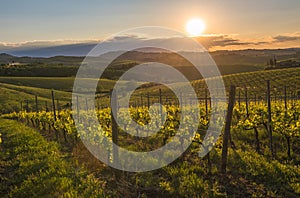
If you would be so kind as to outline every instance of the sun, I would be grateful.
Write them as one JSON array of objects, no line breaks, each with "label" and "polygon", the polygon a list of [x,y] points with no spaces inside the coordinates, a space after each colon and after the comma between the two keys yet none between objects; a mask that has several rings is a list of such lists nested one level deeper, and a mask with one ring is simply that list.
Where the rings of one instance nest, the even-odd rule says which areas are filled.
[{"label": "sun", "polygon": [[199,36],[204,32],[205,28],[205,23],[202,19],[198,18],[193,18],[195,19],[191,19],[187,22],[186,27],[186,31],[192,36]]}]

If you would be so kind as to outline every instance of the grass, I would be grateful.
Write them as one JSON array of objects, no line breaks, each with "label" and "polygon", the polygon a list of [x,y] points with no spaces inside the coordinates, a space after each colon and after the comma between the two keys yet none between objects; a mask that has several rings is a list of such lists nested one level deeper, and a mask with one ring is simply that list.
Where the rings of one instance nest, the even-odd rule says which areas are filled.
[{"label": "grass", "polygon": [[61,78],[59,77],[13,77],[0,77],[0,82],[3,83],[16,85],[21,86],[34,87],[38,88],[53,89],[65,91],[71,91],[73,86],[74,78],[72,77]]},{"label": "grass", "polygon": [[0,130],[2,134],[2,142],[0,145],[1,184],[0,191],[0,197],[105,197],[109,195],[107,189],[105,189],[105,182],[95,178],[93,175],[89,175],[85,169],[76,164],[74,160],[67,158],[67,156],[61,152],[58,144],[54,142],[47,142],[40,133],[16,121],[6,120],[0,119]]},{"label": "grass", "polygon": [[[51,89],[55,89],[55,98],[57,98],[65,104],[71,102],[71,94],[74,81],[74,77],[68,77],[64,78],[56,77],[0,77],[0,87],[2,90],[0,94],[0,103],[1,111],[9,112],[7,110],[19,109],[20,105],[20,101],[28,100],[34,103],[34,96],[37,95],[43,104],[47,101],[51,103]],[[283,95],[285,85],[287,88],[287,93],[289,97],[292,92],[300,91],[300,87],[296,85],[300,85],[300,68],[289,68],[287,69],[267,70],[227,75],[222,77],[226,88],[228,91],[230,85],[234,85],[238,86],[237,93],[240,92],[241,96],[244,97],[245,87],[248,89],[249,97],[254,98],[254,94],[259,98],[264,99],[266,90],[266,81],[271,80],[271,93],[275,98],[275,95]],[[163,90],[163,95],[173,95],[169,90],[159,85],[145,86],[135,92],[138,97],[133,97],[133,101],[138,104],[141,99],[140,95],[146,96],[149,92],[151,96],[157,96],[149,100],[156,100],[159,93],[159,88]],[[98,90],[104,91],[108,91],[114,87],[115,80],[101,79],[98,85]],[[200,97],[203,97],[204,92],[206,85],[204,80],[197,80],[191,82],[191,83]],[[106,106],[108,102],[108,98],[102,99],[96,103]],[[179,82],[178,86],[184,88]],[[148,100],[144,98],[144,104]],[[123,82],[125,86],[127,82]],[[214,80],[212,78],[207,80]]]},{"label": "grass", "polygon": [[[29,109],[34,109],[35,104],[35,99],[33,95],[15,90],[6,88],[0,85],[0,112],[2,113],[6,113],[15,111],[19,111],[21,108],[21,102],[22,100],[23,109],[27,109],[25,100],[26,101],[27,99],[29,102]],[[40,107],[46,103],[50,106],[51,100],[46,98],[42,98],[40,97],[38,98],[39,102],[39,107]]]},{"label": "grass", "polygon": [[[51,89],[46,89],[31,87],[19,86],[7,84],[0,83],[0,112],[5,113],[21,110],[21,101],[23,109],[27,109],[27,100],[28,102],[28,109],[31,111],[35,110],[35,96],[38,95],[38,107],[41,111],[41,109],[46,109],[46,103],[48,108],[51,108],[52,103],[51,96]],[[65,105],[71,101],[71,93],[62,91],[56,91],[55,89],[54,94],[56,99],[60,99],[59,100],[60,107],[61,106]]]},{"label": "grass", "polygon": [[[287,68],[289,69],[266,70],[225,75],[222,78],[227,89],[231,85],[235,85],[241,88],[249,87],[254,92],[261,93],[265,92],[266,86],[266,79],[271,81],[272,88],[278,91],[282,91],[284,89],[284,85],[291,89],[287,91],[295,91],[295,85],[300,84],[300,68]],[[25,88],[21,86],[25,86],[28,91],[30,86],[31,87],[47,89],[52,89],[69,92],[72,92],[75,77],[0,77],[0,83],[10,84],[20,86],[19,90]],[[104,91],[108,91],[114,87],[115,81],[107,79],[101,79],[98,85],[98,90]],[[203,92],[206,86],[205,81],[203,80],[196,80],[192,81],[192,85],[197,89],[197,92]],[[158,92],[158,86],[155,86],[146,90],[141,89],[139,92],[141,93],[150,92]],[[38,93],[40,91],[36,90],[34,92]]]},{"label": "grass", "polygon": [[[9,89],[14,90],[20,92],[26,93],[34,96],[36,95],[42,98],[49,99],[51,99],[51,89],[38,88],[34,87],[20,86],[13,85],[0,83],[0,86]],[[54,96],[62,101],[69,101],[71,98],[71,93],[69,92],[62,91],[58,90],[54,90],[55,94],[56,95]]]},{"label": "grass", "polygon": [[[83,162],[93,176],[104,179],[107,183],[107,189],[111,189],[120,196],[127,197],[158,197],[198,197],[238,197],[299,197],[300,193],[300,187],[299,156],[295,155],[292,160],[287,160],[279,157],[285,155],[284,143],[275,131],[273,137],[276,142],[276,156],[273,160],[268,153],[268,134],[263,128],[259,130],[261,146],[263,152],[259,154],[255,152],[254,143],[253,130],[245,131],[233,125],[231,133],[232,139],[236,146],[236,149],[229,148],[227,175],[220,174],[219,169],[221,154],[220,142],[219,141],[210,154],[211,158],[212,170],[209,174],[206,158],[198,158],[198,143],[194,142],[188,151],[177,160],[162,169],[141,173],[131,173],[116,171],[107,167],[98,167],[99,161],[97,165],[92,157],[84,147],[77,147],[82,158],[72,150],[67,151],[73,158],[82,159],[78,162]],[[145,143],[138,140],[132,141],[128,138],[123,140],[130,145],[134,145],[127,148],[134,150],[134,146],[141,147],[137,150],[147,147]],[[19,193],[30,193],[30,185],[20,188]],[[299,149],[298,138],[294,138],[294,147]],[[126,145],[119,141],[120,146],[126,147]],[[58,141],[61,146],[67,142]],[[5,132],[3,138],[5,142],[7,132]],[[41,132],[50,134],[50,130]],[[159,146],[159,142],[151,141]],[[41,194],[46,192],[40,189]],[[44,176],[41,182],[44,183]],[[298,152],[294,148],[293,152]],[[0,132],[3,130],[0,126]],[[86,153],[82,153],[85,149]]]},{"label": "grass", "polygon": [[[0,77],[0,83],[11,84],[20,86],[35,87],[37,88],[52,89],[70,92],[72,92],[73,89],[74,77]],[[114,80],[102,79],[99,84],[99,88],[102,90],[108,90],[112,88],[115,82]]]}]

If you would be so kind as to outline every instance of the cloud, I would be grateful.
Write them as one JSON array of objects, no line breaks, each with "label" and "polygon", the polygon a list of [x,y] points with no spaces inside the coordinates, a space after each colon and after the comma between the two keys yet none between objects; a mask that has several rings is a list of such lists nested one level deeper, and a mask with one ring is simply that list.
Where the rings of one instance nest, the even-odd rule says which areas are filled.
[{"label": "cloud", "polygon": [[[137,46],[141,44],[141,43],[150,45],[148,46],[156,45],[163,42],[167,46],[172,49],[175,49],[179,51],[183,51],[187,49],[191,49],[190,39],[181,37],[148,38],[143,35],[128,34],[126,35],[119,35],[104,41],[103,43],[108,50],[113,50],[117,48],[121,50],[126,50],[130,44],[130,46]],[[0,51],[25,50],[43,48],[48,47],[52,47],[66,45],[82,44],[91,43],[96,44],[100,42],[99,40],[54,40],[52,41],[30,41],[19,43],[0,43]],[[205,48],[209,50],[209,49],[215,47],[236,46],[240,46],[253,44],[257,45],[265,43],[261,42],[256,43],[252,42],[246,42],[233,37],[234,35],[210,34],[194,38]]]},{"label": "cloud", "polygon": [[127,34],[125,35],[119,35],[111,38],[105,41],[106,42],[125,42],[137,40],[143,40],[148,38],[141,36],[133,34]]},{"label": "cloud", "polygon": [[[256,45],[254,46],[262,45],[271,44],[275,42],[295,41],[300,39],[300,32],[288,35],[280,35],[273,37],[267,37],[259,39],[252,39],[254,40],[249,39],[245,40],[237,38],[240,35],[232,34],[206,34],[202,36],[195,37],[193,38],[200,43],[206,48],[216,47],[235,46],[243,46]],[[138,43],[142,41],[151,44],[152,43],[167,42],[175,44],[181,43],[181,44],[185,43],[188,39],[184,37],[172,37],[152,38],[148,38],[145,36],[130,34],[132,35],[125,35],[117,36],[105,41],[105,43],[117,43],[120,45],[131,42],[132,43]]]},{"label": "cloud", "polygon": [[257,39],[249,40],[251,39],[245,40],[244,40],[237,38],[237,35],[225,35],[227,34],[221,35],[205,35],[197,38],[198,41],[207,48],[210,49],[214,48],[231,47],[238,46],[246,48],[249,47],[263,47],[267,48],[274,45],[275,44],[280,45],[278,44],[283,45],[287,42],[294,42],[295,46],[298,43],[299,46],[300,36],[300,32],[296,32],[296,33],[280,35],[272,37],[268,37]]},{"label": "cloud", "polygon": [[[240,35],[232,34],[208,34],[193,38],[197,41],[205,48],[200,49],[201,51],[210,50],[208,51],[228,49],[228,50],[237,49],[258,48],[256,49],[270,48],[299,47],[300,41],[300,32],[290,33],[270,37],[241,39]],[[167,49],[171,49],[174,51],[188,51],[199,50],[189,38],[174,35],[167,37],[154,37],[150,38],[144,35],[130,34],[119,35],[106,40],[102,43],[102,48],[106,49],[102,53],[113,51],[127,51],[127,50],[139,48],[139,46],[158,46],[162,43]],[[66,53],[71,56],[76,48],[76,54],[81,51],[87,53],[92,46],[96,46],[101,40],[74,40],[70,39],[68,40],[55,40],[49,41],[45,40],[21,42],[21,43],[0,43],[0,53],[4,52],[7,53],[22,52],[22,55],[32,54],[31,51],[45,51],[46,56],[48,51],[51,50],[51,55],[62,54]],[[19,54],[21,53],[14,53]]]},{"label": "cloud", "polygon": [[276,42],[285,42],[292,41],[296,41],[300,40],[300,33],[296,33],[292,35],[280,35],[273,37],[275,43]]},{"label": "cloud", "polygon": [[234,35],[215,35],[209,36],[211,35],[207,35],[196,38],[198,41],[207,48],[219,47],[232,46],[239,46],[258,45],[265,44],[269,42],[262,42],[264,41],[259,42],[255,42],[243,41],[239,39],[231,37]]},{"label": "cloud", "polygon": [[17,50],[24,49],[34,49],[47,47],[51,47],[65,45],[79,44],[86,43],[97,43],[100,41],[98,40],[74,40],[70,39],[66,40],[60,39],[62,40],[42,40],[26,41],[18,43],[12,43],[0,42],[0,50],[10,50],[19,49]]}]

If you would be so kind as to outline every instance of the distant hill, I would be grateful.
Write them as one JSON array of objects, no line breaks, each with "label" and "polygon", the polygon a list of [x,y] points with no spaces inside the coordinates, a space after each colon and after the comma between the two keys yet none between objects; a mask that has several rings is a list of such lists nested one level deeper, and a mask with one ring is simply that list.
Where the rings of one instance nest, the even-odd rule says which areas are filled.
[{"label": "distant hill", "polygon": [[3,51],[5,53],[7,53],[16,56],[20,56],[39,57],[43,57],[64,56],[85,56],[97,45],[94,43],[84,43],[82,44],[73,44],[54,46],[46,47],[28,48],[30,49],[24,48],[15,48]]},{"label": "distant hill", "polygon": [[[84,59],[83,52],[88,52],[93,46],[92,44],[84,45],[80,44],[36,49],[30,49],[35,55],[40,54],[49,55],[48,51],[57,55],[59,51],[65,54],[72,54],[77,51],[78,56],[60,56],[42,57],[16,56],[5,53],[0,53],[0,76],[41,76],[56,77],[54,76],[66,77],[75,76],[79,67]],[[222,75],[263,70],[268,67],[268,61],[275,56],[278,62],[282,62],[288,60],[300,60],[300,48],[289,48],[291,49],[265,50],[255,50],[221,51],[216,51],[210,53],[219,68]],[[186,75],[189,79],[193,80],[200,79],[201,75],[197,71],[189,62],[177,54],[173,53],[174,54],[161,51],[157,52],[143,51],[131,51],[123,54],[112,63],[105,73],[105,77],[111,79],[117,79],[125,71],[139,63],[148,62],[159,62],[174,66],[181,72]],[[103,55],[107,58],[109,58],[120,52],[109,52]],[[186,53],[193,53],[191,52],[183,52]],[[86,49],[82,51],[81,49]]]},{"label": "distant hill", "polygon": [[1,63],[7,63],[12,62],[12,61],[15,57],[9,54],[5,53],[1,53],[0,55],[0,59]]}]

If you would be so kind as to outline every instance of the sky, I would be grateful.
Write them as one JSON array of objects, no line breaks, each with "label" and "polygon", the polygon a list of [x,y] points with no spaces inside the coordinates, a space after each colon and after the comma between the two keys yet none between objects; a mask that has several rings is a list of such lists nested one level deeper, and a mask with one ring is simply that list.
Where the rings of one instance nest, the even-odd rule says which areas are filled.
[{"label": "sky", "polygon": [[55,43],[72,42],[78,42],[92,40],[101,40],[115,33],[131,28],[143,26],[161,26],[175,29],[182,32],[186,32],[185,27],[188,20],[192,18],[200,18],[205,21],[206,27],[203,37],[209,37],[208,40],[216,37],[220,40],[232,41],[210,46],[213,49],[265,48],[300,47],[300,0],[244,0],[147,0],[108,0],[104,1],[100,0],[92,0],[88,1],[80,0],[55,0],[51,1],[41,0],[1,0],[0,7],[0,44],[5,45],[21,44],[40,41],[50,41]]}]

